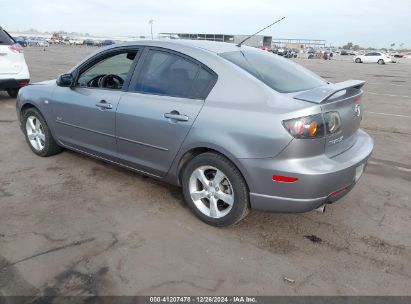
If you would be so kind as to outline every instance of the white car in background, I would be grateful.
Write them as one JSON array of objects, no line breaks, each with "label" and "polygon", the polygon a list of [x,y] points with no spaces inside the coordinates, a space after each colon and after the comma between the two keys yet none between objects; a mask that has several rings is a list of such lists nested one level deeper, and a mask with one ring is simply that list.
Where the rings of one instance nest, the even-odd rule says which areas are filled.
[{"label": "white car in background", "polygon": [[23,52],[23,47],[14,40],[5,30],[0,27],[0,91],[3,90],[7,91],[10,97],[14,98],[17,97],[18,92],[21,87],[26,85],[30,82],[30,77],[28,67],[25,61],[25,58]]},{"label": "white car in background", "polygon": [[356,56],[352,59],[357,63],[374,63],[383,64],[393,62],[390,56],[385,54],[381,52],[370,52],[363,55]]}]

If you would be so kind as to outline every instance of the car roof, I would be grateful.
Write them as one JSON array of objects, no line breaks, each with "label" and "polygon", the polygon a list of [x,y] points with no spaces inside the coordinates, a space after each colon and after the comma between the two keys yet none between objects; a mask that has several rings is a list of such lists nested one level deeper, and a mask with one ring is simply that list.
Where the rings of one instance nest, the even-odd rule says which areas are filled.
[{"label": "car roof", "polygon": [[239,51],[240,49],[236,44],[230,43],[212,41],[196,40],[172,39],[167,40],[142,40],[136,41],[119,44],[116,46],[132,46],[136,45],[153,46],[168,48],[172,48],[174,46],[183,46],[187,47],[192,48],[202,49],[210,52],[219,54],[220,53]]}]

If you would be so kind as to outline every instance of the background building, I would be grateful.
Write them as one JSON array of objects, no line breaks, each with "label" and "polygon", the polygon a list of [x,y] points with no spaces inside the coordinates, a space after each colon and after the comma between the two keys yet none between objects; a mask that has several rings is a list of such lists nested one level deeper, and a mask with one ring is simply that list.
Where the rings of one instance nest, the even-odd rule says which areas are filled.
[{"label": "background building", "polygon": [[321,48],[325,48],[326,44],[326,40],[312,39],[297,39],[277,38],[273,38],[272,41],[272,45],[276,47],[294,48],[299,49],[312,48],[316,49]]},{"label": "background building", "polygon": [[[326,44],[325,45],[325,40],[313,39],[295,39],[273,38],[272,36],[256,35],[249,39],[243,44],[255,47],[278,47],[293,48],[302,49],[310,47],[315,48],[324,48]],[[161,38],[182,39],[199,40],[203,40],[218,41],[238,44],[250,35],[237,35],[215,34],[182,33],[160,33],[159,36]]]}]

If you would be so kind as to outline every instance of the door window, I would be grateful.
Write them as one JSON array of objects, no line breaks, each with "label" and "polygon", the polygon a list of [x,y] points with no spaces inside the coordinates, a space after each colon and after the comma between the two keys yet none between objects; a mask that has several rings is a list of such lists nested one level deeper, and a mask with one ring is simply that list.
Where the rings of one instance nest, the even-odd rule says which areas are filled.
[{"label": "door window", "polygon": [[101,60],[81,73],[76,84],[81,87],[90,87],[117,90],[121,90],[132,65],[135,57],[137,54],[137,50],[130,51],[126,51],[112,55]]},{"label": "door window", "polygon": [[[145,58],[140,74],[134,87],[135,91],[144,93],[177,97],[189,98],[193,98],[192,90],[194,83],[197,88],[197,91],[201,91],[203,85],[196,82],[198,72],[199,72],[200,65],[178,55],[167,52],[155,50],[150,50]],[[202,78],[207,78],[207,75],[203,75]]]},{"label": "door window", "polygon": [[215,82],[215,75],[208,71],[204,68],[201,68],[197,78],[194,83],[192,90],[192,96],[193,98],[204,99],[206,98],[208,94]]}]

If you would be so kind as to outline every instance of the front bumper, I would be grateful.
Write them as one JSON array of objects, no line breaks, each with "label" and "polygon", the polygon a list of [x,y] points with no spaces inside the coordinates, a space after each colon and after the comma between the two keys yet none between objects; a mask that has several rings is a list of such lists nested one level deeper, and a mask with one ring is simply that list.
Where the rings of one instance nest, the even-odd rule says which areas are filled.
[{"label": "front bumper", "polygon": [[[373,149],[373,141],[369,135],[362,130],[358,130],[356,141],[352,147],[331,159],[326,154],[305,158],[286,159],[286,149],[277,158],[257,159],[241,159],[242,166],[246,169],[245,175],[250,189],[250,198],[251,208],[260,210],[278,212],[306,212],[317,208],[326,203],[331,203],[337,201],[348,193],[359,179]],[[291,176],[298,178],[298,182],[290,183],[276,182],[271,179],[273,175]]]},{"label": "front bumper", "polygon": [[28,84],[30,80],[28,79],[15,79],[9,78],[11,79],[0,79],[0,90],[11,89],[15,89],[20,88]]}]

